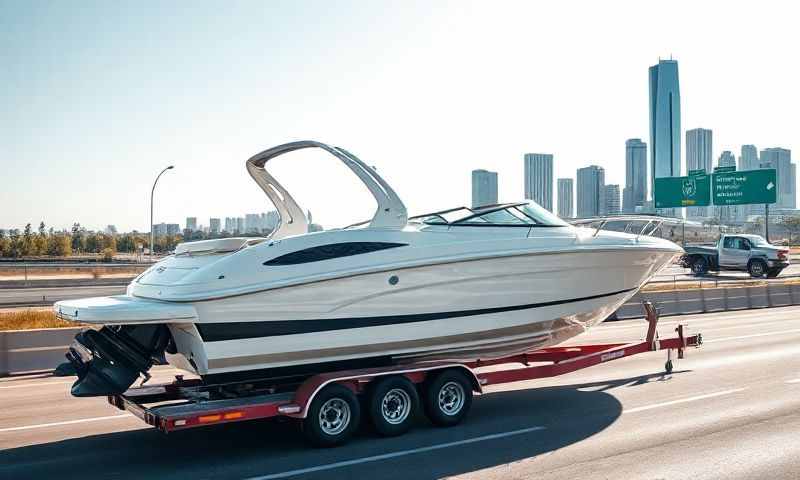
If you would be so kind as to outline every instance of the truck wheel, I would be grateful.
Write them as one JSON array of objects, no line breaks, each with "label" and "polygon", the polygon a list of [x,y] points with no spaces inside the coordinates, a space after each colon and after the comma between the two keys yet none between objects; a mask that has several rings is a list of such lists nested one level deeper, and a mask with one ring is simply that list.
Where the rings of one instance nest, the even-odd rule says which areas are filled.
[{"label": "truck wheel", "polygon": [[368,400],[370,419],[378,434],[385,436],[396,436],[407,432],[411,427],[419,405],[419,398],[415,385],[404,376],[396,375],[376,380],[370,391]]},{"label": "truck wheel", "polygon": [[748,271],[752,278],[759,278],[763,276],[766,272],[767,268],[766,263],[762,260],[757,259],[755,260],[751,260],[748,265]]},{"label": "truck wheel", "polygon": [[701,257],[695,259],[691,264],[691,269],[694,275],[699,276],[706,274],[708,271],[708,263],[705,258]]},{"label": "truck wheel", "polygon": [[472,383],[465,373],[459,370],[449,369],[443,371],[431,379],[425,387],[424,394],[424,407],[427,415],[432,422],[439,426],[452,426],[460,423],[467,414],[471,406],[473,393],[472,388]]},{"label": "truck wheel", "polygon": [[320,447],[330,447],[343,444],[350,438],[359,425],[360,415],[360,405],[354,393],[347,387],[336,384],[326,386],[320,391],[309,407],[307,415],[302,424],[303,432],[309,442]]}]

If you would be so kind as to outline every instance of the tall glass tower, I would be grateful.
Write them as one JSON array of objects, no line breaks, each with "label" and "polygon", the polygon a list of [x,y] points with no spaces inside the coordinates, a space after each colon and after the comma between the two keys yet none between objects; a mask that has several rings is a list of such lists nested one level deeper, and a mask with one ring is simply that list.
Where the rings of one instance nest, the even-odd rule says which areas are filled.
[{"label": "tall glass tower", "polygon": [[655,191],[655,178],[681,176],[681,125],[679,81],[677,60],[659,60],[659,64],[649,67],[649,102],[650,124],[651,168],[652,179],[651,184],[653,194]]},{"label": "tall glass tower", "polygon": [[549,211],[553,211],[553,154],[530,153],[524,154],[524,166],[525,198],[533,200],[541,206]]}]

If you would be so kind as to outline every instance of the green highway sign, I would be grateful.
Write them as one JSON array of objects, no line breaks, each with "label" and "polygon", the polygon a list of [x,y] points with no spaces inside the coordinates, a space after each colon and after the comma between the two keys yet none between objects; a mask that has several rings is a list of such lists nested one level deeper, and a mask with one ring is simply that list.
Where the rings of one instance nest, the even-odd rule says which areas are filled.
[{"label": "green highway sign", "polygon": [[655,179],[655,190],[654,195],[656,208],[666,208],[696,206],[706,206],[710,205],[710,176],[704,173],[683,177],[664,177]]},{"label": "green highway sign", "polygon": [[714,168],[714,173],[727,172],[737,171],[735,166],[719,166]]},{"label": "green highway sign", "polygon": [[703,169],[696,169],[692,170],[689,170],[688,172],[688,176],[692,177],[693,176],[701,176],[706,174],[705,170]]},{"label": "green highway sign", "polygon": [[718,205],[767,204],[776,203],[776,196],[777,185],[775,169],[760,169],[760,170],[717,172],[713,174],[713,204]]}]

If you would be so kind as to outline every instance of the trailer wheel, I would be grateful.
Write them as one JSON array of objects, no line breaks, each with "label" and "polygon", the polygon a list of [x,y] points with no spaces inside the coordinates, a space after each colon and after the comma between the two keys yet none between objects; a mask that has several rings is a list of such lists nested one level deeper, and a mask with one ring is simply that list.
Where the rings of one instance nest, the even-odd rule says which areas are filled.
[{"label": "trailer wheel", "polygon": [[414,417],[419,407],[419,397],[414,384],[405,377],[400,375],[386,377],[375,381],[368,395],[368,409],[371,421],[378,434],[385,436],[397,436],[407,432],[412,425]]},{"label": "trailer wheel", "polygon": [[360,417],[360,405],[354,393],[346,387],[338,384],[333,384],[325,387],[316,396],[310,406],[302,425],[303,432],[309,442],[319,447],[330,447],[343,444],[351,437],[359,425]]},{"label": "trailer wheel", "polygon": [[424,407],[427,415],[432,422],[439,426],[452,426],[460,423],[467,414],[471,406],[473,394],[472,383],[465,373],[459,370],[448,369],[443,371],[431,379],[424,388]]}]

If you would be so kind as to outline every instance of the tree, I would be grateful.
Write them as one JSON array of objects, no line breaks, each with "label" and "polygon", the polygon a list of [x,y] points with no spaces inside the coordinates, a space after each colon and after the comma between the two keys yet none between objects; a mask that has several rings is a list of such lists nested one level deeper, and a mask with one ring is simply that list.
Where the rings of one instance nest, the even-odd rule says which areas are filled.
[{"label": "tree", "polygon": [[47,253],[48,245],[48,238],[45,223],[41,220],[38,230],[38,235],[35,236],[34,241],[34,255],[43,255]]},{"label": "tree", "polygon": [[52,235],[48,237],[48,243],[47,254],[53,256],[67,256],[71,254],[71,241],[66,232],[63,232]]},{"label": "tree", "polygon": [[81,227],[80,223],[76,222],[77,223],[73,223],[72,229],[71,242],[72,251],[78,253],[82,252],[86,250],[86,245],[85,230]]},{"label": "tree", "polygon": [[33,255],[35,250],[32,228],[30,222],[25,226],[22,238],[21,255],[26,256]]}]

